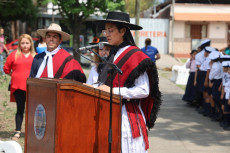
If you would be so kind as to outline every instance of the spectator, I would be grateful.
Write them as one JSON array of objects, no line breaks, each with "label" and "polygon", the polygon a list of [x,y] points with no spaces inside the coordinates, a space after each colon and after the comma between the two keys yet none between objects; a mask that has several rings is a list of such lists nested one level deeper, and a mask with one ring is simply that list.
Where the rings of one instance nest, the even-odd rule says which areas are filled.
[{"label": "spectator", "polygon": [[160,59],[160,55],[157,49],[158,48],[156,48],[152,46],[151,45],[151,39],[147,38],[145,41],[145,48],[144,46],[141,50],[152,59],[153,63],[154,62],[159,59]]},{"label": "spectator", "polygon": [[4,51],[4,49],[7,53],[8,56],[9,52],[5,45],[4,30],[1,26],[0,28],[0,75],[4,75],[3,66],[4,58],[3,60],[3,55],[2,55]]},{"label": "spectator", "polygon": [[[92,67],[87,81],[86,83],[90,85],[95,85],[93,84],[97,83],[98,79],[98,73],[100,73],[104,64],[102,64],[103,61],[96,55],[94,53],[94,60],[96,63],[95,62],[95,66]],[[100,41],[99,42],[104,44],[104,45],[103,49],[97,48],[96,47],[95,52],[99,54],[102,58],[104,58],[108,57],[110,49],[111,49],[111,45],[109,45],[109,44],[106,37],[100,37]]]},{"label": "spectator", "polygon": [[17,110],[15,118],[16,122],[16,131],[14,135],[11,139],[14,140],[18,140],[20,137],[21,131],[21,127],[23,120],[23,116],[25,107],[26,95],[26,81],[29,76],[30,71],[33,59],[36,53],[35,54],[33,43],[31,36],[27,35],[28,34],[24,34],[19,37],[19,39],[18,43],[19,43],[17,51],[12,52],[7,58],[4,68],[5,73],[11,76],[11,89],[10,87],[11,95],[11,101],[15,101],[13,100],[15,99],[17,107]]},{"label": "spectator", "polygon": [[224,50],[224,54],[229,55],[230,55],[230,40],[229,39],[227,45],[228,45]]},{"label": "spectator", "polygon": [[45,38],[44,38],[41,36],[39,36],[39,40],[35,41],[34,46],[35,50],[38,54],[44,52],[47,48],[46,41],[45,43]]}]

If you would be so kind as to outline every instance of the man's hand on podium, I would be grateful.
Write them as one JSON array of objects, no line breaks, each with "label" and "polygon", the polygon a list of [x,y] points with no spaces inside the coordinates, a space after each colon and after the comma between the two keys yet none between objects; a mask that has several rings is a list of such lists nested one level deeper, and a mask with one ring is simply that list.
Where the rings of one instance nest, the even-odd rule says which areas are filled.
[{"label": "man's hand on podium", "polygon": [[82,84],[93,88],[95,87],[93,85],[89,85],[89,84],[84,83]]},{"label": "man's hand on podium", "polygon": [[106,92],[110,93],[110,87],[106,85],[102,85],[96,88]]}]

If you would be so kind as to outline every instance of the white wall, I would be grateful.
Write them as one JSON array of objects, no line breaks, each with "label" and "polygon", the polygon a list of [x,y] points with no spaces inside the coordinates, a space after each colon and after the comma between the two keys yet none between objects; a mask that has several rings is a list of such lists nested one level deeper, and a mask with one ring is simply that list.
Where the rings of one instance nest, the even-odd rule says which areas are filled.
[{"label": "white wall", "polygon": [[185,38],[185,23],[184,22],[176,21],[174,23],[174,34],[173,32],[174,38]]},{"label": "white wall", "polygon": [[196,4],[194,3],[190,4],[176,3],[174,8],[175,12],[180,13],[229,13],[230,11],[230,5],[228,4],[216,4],[212,5],[208,4]]},{"label": "white wall", "polygon": [[211,22],[209,25],[208,31],[209,37],[209,38],[213,39],[211,38],[218,39],[222,39],[226,38],[226,27],[224,22]]},{"label": "white wall", "polygon": [[[145,40],[146,38],[150,38],[152,41],[151,45],[156,47],[158,49],[159,53],[167,54],[168,52],[168,48],[169,30],[169,20],[167,19],[154,19],[144,18],[140,18],[139,23],[139,25],[143,27],[143,29],[139,31],[139,44],[135,44],[140,48],[143,48],[145,45]],[[131,18],[130,22],[134,24],[135,24],[135,19],[133,18]],[[135,39],[135,31],[132,31],[133,36]]]}]

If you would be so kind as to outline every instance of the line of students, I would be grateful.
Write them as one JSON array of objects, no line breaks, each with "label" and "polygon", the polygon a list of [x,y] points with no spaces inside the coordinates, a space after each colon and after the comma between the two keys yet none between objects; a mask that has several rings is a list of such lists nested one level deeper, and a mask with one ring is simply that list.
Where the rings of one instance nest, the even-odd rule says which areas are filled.
[{"label": "line of students", "polygon": [[211,40],[204,40],[198,49],[202,50],[196,54],[197,51],[191,51],[191,59],[187,63],[187,68],[190,68],[190,74],[186,88],[185,94],[182,99],[188,102],[189,105],[196,106],[198,112],[204,116],[210,117],[212,121],[219,121],[220,126],[224,128],[224,130],[230,130],[230,101],[229,97],[230,93],[230,55],[224,55],[216,49],[210,46]]}]

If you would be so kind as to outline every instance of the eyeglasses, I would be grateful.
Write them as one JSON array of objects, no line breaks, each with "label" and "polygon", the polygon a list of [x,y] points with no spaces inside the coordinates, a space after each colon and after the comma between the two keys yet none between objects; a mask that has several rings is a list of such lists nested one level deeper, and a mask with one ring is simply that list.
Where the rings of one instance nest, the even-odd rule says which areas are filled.
[{"label": "eyeglasses", "polygon": [[114,32],[114,29],[116,28],[110,28],[106,30],[102,30],[102,35],[104,36],[109,35]]}]

